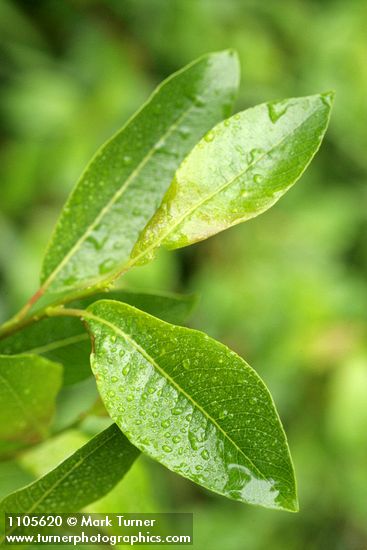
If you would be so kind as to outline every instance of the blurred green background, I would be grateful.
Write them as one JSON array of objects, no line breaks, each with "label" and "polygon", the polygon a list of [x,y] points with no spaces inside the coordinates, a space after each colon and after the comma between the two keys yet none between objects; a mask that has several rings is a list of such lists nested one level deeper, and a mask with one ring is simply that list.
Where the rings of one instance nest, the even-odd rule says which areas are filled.
[{"label": "blurred green background", "polygon": [[[133,287],[201,293],[201,299],[190,323],[235,348],[259,373],[271,389],[287,433],[297,473],[301,511],[297,515],[252,508],[208,493],[145,459],[140,459],[122,483],[108,497],[88,508],[92,511],[195,511],[195,548],[217,550],[308,549],[359,550],[367,548],[367,356],[366,352],[367,272],[367,100],[367,4],[365,0],[281,0],[274,2],[243,0],[37,0],[0,1],[1,80],[0,225],[0,316],[2,321],[15,312],[37,287],[40,261],[51,230],[63,202],[94,150],[125,122],[161,79],[204,52],[233,47],[239,51],[242,68],[242,83],[236,111],[266,100],[336,90],[336,100],[330,128],[321,150],[300,183],[279,203],[263,216],[178,253],[162,253],[157,261],[128,275],[127,279]],[[0,468],[0,494],[4,494],[44,472],[83,443],[97,428],[95,418],[78,430],[71,430],[28,452],[16,463],[4,462]]]}]

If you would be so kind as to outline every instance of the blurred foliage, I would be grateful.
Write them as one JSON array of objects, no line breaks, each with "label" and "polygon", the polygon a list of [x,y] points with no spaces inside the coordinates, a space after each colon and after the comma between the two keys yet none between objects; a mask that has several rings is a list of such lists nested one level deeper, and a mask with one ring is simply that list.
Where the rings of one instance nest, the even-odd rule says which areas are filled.
[{"label": "blurred foliage", "polygon": [[[274,209],[257,219],[179,253],[161,253],[157,261],[130,274],[125,279],[136,287],[199,292],[203,295],[192,324],[230,345],[249,361],[269,385],[284,420],[298,475],[301,512],[292,516],[236,504],[207,493],[142,458],[126,479],[107,498],[88,509],[102,511],[142,511],[183,510],[195,512],[195,548],[236,550],[244,548],[361,550],[367,546],[366,500],[367,486],[367,357],[366,353],[367,269],[367,157],[367,96],[367,3],[363,0],[280,0],[276,3],[247,0],[59,0],[15,1],[3,0],[0,4],[1,81],[0,224],[0,316],[2,321],[18,308],[36,288],[42,253],[63,201],[94,150],[129,117],[159,80],[204,52],[233,46],[239,51],[243,73],[238,110],[266,100],[336,89],[336,103],[326,143],[302,181]],[[16,462],[0,464],[0,489],[3,494],[30,481],[33,476],[52,467],[52,456],[60,460],[93,433],[93,420],[79,430],[55,436],[47,448],[31,449]]]}]

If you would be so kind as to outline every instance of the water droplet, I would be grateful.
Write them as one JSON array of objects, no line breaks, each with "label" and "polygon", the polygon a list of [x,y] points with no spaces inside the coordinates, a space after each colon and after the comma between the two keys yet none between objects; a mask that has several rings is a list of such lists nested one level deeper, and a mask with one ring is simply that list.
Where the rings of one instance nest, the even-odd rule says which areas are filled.
[{"label": "water droplet", "polygon": [[128,375],[129,371],[130,371],[130,367],[128,366],[127,366],[122,369],[122,373],[124,376]]},{"label": "water droplet", "polygon": [[113,376],[112,375],[111,380],[112,383],[116,383],[118,380],[119,379],[115,376]]},{"label": "water droplet", "polygon": [[199,107],[200,107],[204,106],[206,102],[205,101],[200,95],[196,95],[194,99],[194,104]]},{"label": "water droplet", "polygon": [[207,142],[211,142],[213,141],[215,136],[213,131],[209,131],[204,137],[204,140]]},{"label": "water droplet", "polygon": [[282,102],[275,102],[273,103],[269,103],[268,106],[268,111],[269,117],[272,123],[276,123],[286,112],[288,108],[289,107]]},{"label": "water droplet", "polygon": [[184,126],[180,128],[179,131],[180,136],[184,139],[187,139],[189,137],[190,133],[190,129],[187,127]]},{"label": "water droplet", "polygon": [[162,448],[165,452],[169,453],[172,452],[172,448],[171,447],[167,445],[163,445]]},{"label": "water droplet", "polygon": [[157,151],[158,152],[163,150],[165,146],[165,145],[164,141],[158,141],[154,146],[155,151]]},{"label": "water droplet", "polygon": [[176,435],[176,437],[175,435],[172,439],[173,443],[179,443],[181,440],[181,436]]},{"label": "water droplet", "polygon": [[132,159],[131,158],[129,155],[125,155],[122,160],[123,161],[123,165],[128,166],[130,164]]},{"label": "water droplet", "polygon": [[248,154],[248,163],[251,164],[255,162],[264,152],[262,149],[258,148],[255,148],[251,150],[250,151]]},{"label": "water droplet", "polygon": [[170,423],[170,421],[169,420],[165,420],[161,422],[161,425],[164,429],[165,428],[169,427]]},{"label": "water droplet", "polygon": [[224,410],[220,412],[219,417],[219,419],[223,419],[228,415],[228,411],[224,409]]},{"label": "water droplet", "polygon": [[254,182],[258,184],[260,184],[263,180],[263,176],[262,176],[259,174],[255,174],[254,177]]},{"label": "water droplet", "polygon": [[92,235],[94,234],[87,236],[86,242],[91,243],[95,249],[96,250],[98,251],[102,249],[107,240],[107,235],[101,238],[100,236],[98,239],[97,235]]},{"label": "water droplet", "polygon": [[195,467],[197,471],[200,471],[204,468],[200,465],[196,465],[196,467]]},{"label": "water droplet", "polygon": [[186,360],[185,358],[183,362],[183,366],[186,370],[187,369],[190,367],[190,360],[186,358]]},{"label": "water droplet", "polygon": [[191,422],[192,418],[192,416],[193,415],[189,414],[186,416],[186,420],[189,422]]},{"label": "water droplet", "polygon": [[116,263],[116,261],[115,260],[110,258],[111,259],[107,259],[100,264],[99,267],[99,273],[102,274],[106,273],[110,271],[115,267]]},{"label": "water droplet", "polygon": [[173,415],[179,415],[183,413],[183,410],[182,409],[177,407],[177,408],[172,409],[172,411],[171,411]]},{"label": "water droplet", "polygon": [[110,397],[114,397],[115,396],[115,392],[113,390],[109,390],[108,392],[108,396]]},{"label": "water droplet", "polygon": [[127,397],[127,401],[130,402],[132,402],[134,398],[133,399],[133,395],[128,395]]},{"label": "water droplet", "polygon": [[331,106],[333,102],[334,94],[333,92],[328,92],[321,95],[321,100],[325,105],[329,107]]},{"label": "water droplet", "polygon": [[205,448],[201,453],[201,455],[203,459],[208,460],[209,458],[209,453]]},{"label": "water droplet", "polygon": [[199,447],[197,438],[196,437],[192,432],[189,432],[188,437],[190,445],[193,450],[198,450]]}]

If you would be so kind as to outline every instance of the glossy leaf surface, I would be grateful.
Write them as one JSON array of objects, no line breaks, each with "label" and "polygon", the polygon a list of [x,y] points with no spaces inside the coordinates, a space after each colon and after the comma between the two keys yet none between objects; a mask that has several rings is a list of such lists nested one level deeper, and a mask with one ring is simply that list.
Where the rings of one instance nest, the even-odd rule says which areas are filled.
[{"label": "glossy leaf surface", "polygon": [[[90,350],[90,340],[83,326],[78,319],[70,317],[61,317],[59,318],[46,318],[26,327],[21,331],[0,340],[0,353],[7,355],[25,353],[34,353],[60,363],[64,366],[64,385],[73,384],[91,375],[89,358]],[[169,322],[180,324],[187,318],[191,311],[195,302],[195,297],[175,294],[158,294],[125,290],[118,290],[108,293],[109,298],[131,304]],[[70,307],[83,309],[95,301],[106,297],[106,293],[98,293],[88,298],[70,303]]]},{"label": "glossy leaf surface", "polygon": [[143,262],[151,259],[154,249],[161,245],[171,249],[183,247],[207,238],[229,227],[257,216],[271,207],[299,178],[318,149],[327,127],[332,101],[332,94],[323,94],[268,103],[243,111],[220,123],[205,135],[180,166],[158,210],[143,232],[133,252],[135,259]]},{"label": "glossy leaf surface", "polygon": [[5,454],[25,445],[37,442],[46,436],[55,410],[55,401],[62,382],[62,366],[43,358],[34,355],[12,356],[0,355],[0,452]]},{"label": "glossy leaf surface", "polygon": [[125,474],[139,454],[138,450],[132,446],[115,424],[99,434],[54,469],[41,478],[29,485],[7,496],[0,504],[0,513],[8,512],[31,513],[52,513],[75,512],[108,493]]},{"label": "glossy leaf surface", "polygon": [[211,490],[233,499],[272,508],[293,510],[297,508],[294,474],[285,435],[270,395],[262,380],[241,358],[224,346],[200,332],[168,324],[130,306],[112,301],[102,301],[91,305],[85,316],[94,344],[94,351],[91,357],[92,366],[103,401],[110,415],[134,445],[172,470]]},{"label": "glossy leaf surface", "polygon": [[83,174],[65,206],[51,240],[44,260],[41,279],[48,292],[57,293],[92,285],[106,279],[113,273],[120,270],[128,258],[140,232],[158,207],[180,162],[207,130],[229,113],[238,84],[239,72],[237,57],[230,50],[204,56],[164,81],[127,125],[100,149]]}]

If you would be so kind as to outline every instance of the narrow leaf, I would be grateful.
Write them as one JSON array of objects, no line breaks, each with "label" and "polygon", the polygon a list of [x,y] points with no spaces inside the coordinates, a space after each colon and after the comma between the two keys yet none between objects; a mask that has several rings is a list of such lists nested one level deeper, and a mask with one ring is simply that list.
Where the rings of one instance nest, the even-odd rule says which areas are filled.
[{"label": "narrow leaf", "polygon": [[168,324],[130,306],[112,301],[102,301],[91,305],[85,315],[94,343],[94,351],[91,357],[92,366],[103,401],[111,417],[134,445],[172,470],[213,491],[237,500],[272,508],[297,510],[294,474],[285,435],[270,395],[262,380],[241,358],[224,346],[200,332]]},{"label": "narrow leaf", "polygon": [[158,210],[143,232],[132,254],[136,261],[145,262],[152,259],[155,249],[161,245],[171,249],[183,247],[204,239],[234,225],[250,219],[269,209],[300,177],[318,149],[328,124],[333,95],[330,93],[263,104],[239,113],[220,123],[201,140],[181,164]]},{"label": "narrow leaf", "polygon": [[26,514],[75,512],[108,493],[126,473],[139,454],[138,450],[129,443],[115,424],[99,434],[53,470],[33,483],[7,496],[0,504],[0,515],[3,516],[4,512]]},{"label": "narrow leaf", "polygon": [[225,51],[204,56],[164,81],[125,127],[100,149],[83,174],[65,206],[54,232],[44,259],[41,278],[43,286],[42,292],[57,293],[86,287],[99,283],[119,271],[128,259],[140,232],[158,207],[179,163],[209,128],[228,114],[238,85],[239,75],[238,60],[232,51]]},{"label": "narrow leaf", "polygon": [[4,454],[9,453],[25,445],[37,442],[46,436],[55,410],[55,400],[62,383],[62,366],[43,358],[34,355],[8,356],[0,355],[0,452]]},{"label": "narrow leaf", "polygon": [[[90,343],[88,335],[79,320],[71,317],[63,317],[61,318],[46,318],[25,328],[21,331],[0,340],[0,354],[12,355],[13,354],[34,353],[60,363],[64,366],[64,385],[70,385],[85,379],[91,375],[89,358],[90,350]],[[167,321],[181,324],[189,315],[194,305],[196,299],[193,295],[161,294],[142,292],[136,292],[129,290],[117,290],[109,293],[98,293],[88,298],[70,303],[70,307],[83,309],[93,302],[107,297],[133,305]]]}]

